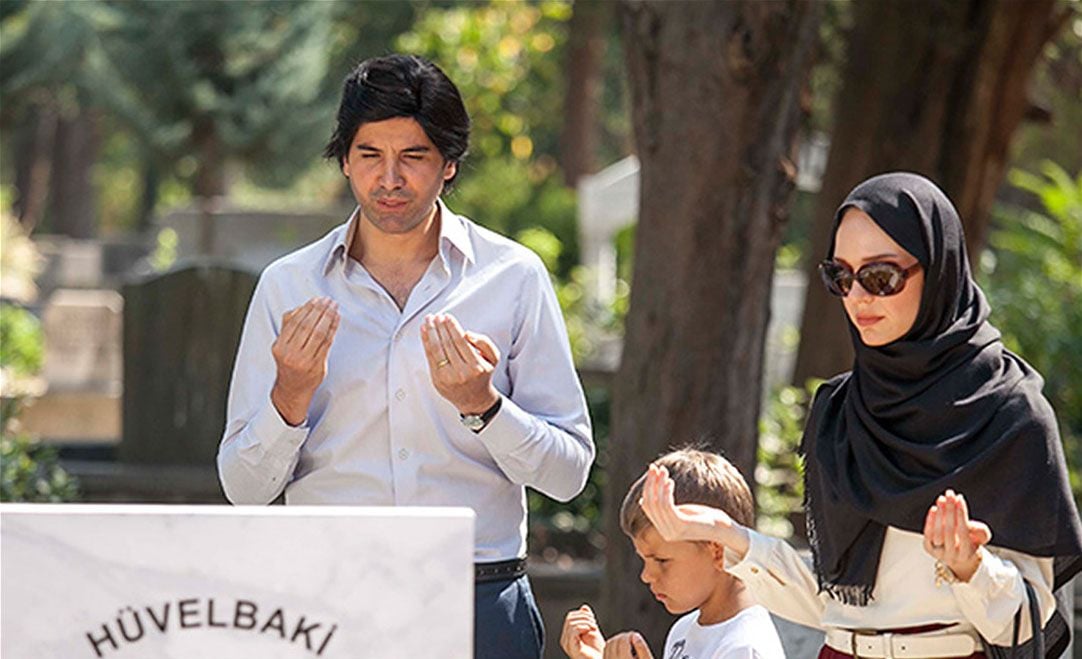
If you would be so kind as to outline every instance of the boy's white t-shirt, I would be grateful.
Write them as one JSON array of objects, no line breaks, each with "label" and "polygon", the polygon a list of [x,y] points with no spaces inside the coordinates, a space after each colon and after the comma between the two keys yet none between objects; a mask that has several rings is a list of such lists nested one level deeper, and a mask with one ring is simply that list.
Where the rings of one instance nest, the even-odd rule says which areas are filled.
[{"label": "boy's white t-shirt", "polygon": [[703,626],[698,623],[699,611],[695,610],[680,618],[669,631],[665,645],[664,659],[785,659],[785,655],[775,627],[767,610],[762,605],[755,605],[741,611],[727,620],[715,624]]}]

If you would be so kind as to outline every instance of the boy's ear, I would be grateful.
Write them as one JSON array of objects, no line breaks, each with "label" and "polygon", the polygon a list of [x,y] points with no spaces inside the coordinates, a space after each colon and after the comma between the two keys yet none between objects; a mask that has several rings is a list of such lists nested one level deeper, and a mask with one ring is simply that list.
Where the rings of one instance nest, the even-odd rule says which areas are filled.
[{"label": "boy's ear", "polygon": [[712,558],[715,568],[721,571],[724,571],[725,559],[725,547],[723,544],[716,542],[709,542],[709,546]]}]

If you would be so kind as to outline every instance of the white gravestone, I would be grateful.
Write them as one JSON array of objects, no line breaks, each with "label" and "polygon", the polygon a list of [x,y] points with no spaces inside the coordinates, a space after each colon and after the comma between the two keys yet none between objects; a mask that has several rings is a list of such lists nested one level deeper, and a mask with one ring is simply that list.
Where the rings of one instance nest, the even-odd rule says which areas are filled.
[{"label": "white gravestone", "polygon": [[2,617],[0,652],[5,659],[82,658],[226,659],[472,657],[473,613],[473,511],[459,508],[259,507],[48,505],[0,505]]}]

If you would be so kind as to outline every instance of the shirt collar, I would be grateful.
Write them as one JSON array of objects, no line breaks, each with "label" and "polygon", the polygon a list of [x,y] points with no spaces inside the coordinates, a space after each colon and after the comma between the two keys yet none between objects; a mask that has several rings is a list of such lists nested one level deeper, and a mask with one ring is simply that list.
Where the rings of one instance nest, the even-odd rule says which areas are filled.
[{"label": "shirt collar", "polygon": [[[439,250],[441,258],[446,259],[444,244],[449,244],[460,252],[469,263],[474,261],[474,251],[464,219],[448,209],[441,199],[436,199],[440,212],[440,225]],[[323,272],[326,276],[337,263],[344,262],[347,257],[349,248],[355,238],[360,217],[360,209],[358,205],[352,212],[344,230],[340,227],[324,266]]]},{"label": "shirt collar", "polygon": [[448,243],[459,251],[467,261],[472,263],[475,259],[473,247],[466,224],[465,219],[448,209],[441,199],[437,199],[440,210],[441,222],[440,233],[441,255],[443,251],[443,243]]},{"label": "shirt collar", "polygon": [[359,205],[353,211],[344,227],[339,227],[336,231],[336,236],[331,249],[325,261],[323,271],[324,276],[328,275],[333,267],[340,262],[344,262],[348,251],[348,247],[352,242],[359,219]]}]

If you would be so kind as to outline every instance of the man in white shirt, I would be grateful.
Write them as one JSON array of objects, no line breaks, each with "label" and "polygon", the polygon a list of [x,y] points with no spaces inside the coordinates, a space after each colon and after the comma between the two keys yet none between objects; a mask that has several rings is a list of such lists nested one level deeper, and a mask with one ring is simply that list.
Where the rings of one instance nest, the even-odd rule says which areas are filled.
[{"label": "man in white shirt", "polygon": [[264,271],[253,296],[237,356],[218,466],[224,492],[235,504],[267,504],[284,492],[286,504],[439,505],[469,506],[476,511],[476,657],[540,657],[543,641],[541,619],[524,572],[527,485],[561,501],[570,500],[583,489],[594,454],[590,423],[555,294],[541,260],[529,250],[450,211],[438,198],[454,178],[468,143],[469,119],[457,89],[434,64],[418,57],[396,55],[363,61],[346,79],[336,129],[325,153],[339,162],[359,206],[348,221],[318,241],[277,260]]}]

